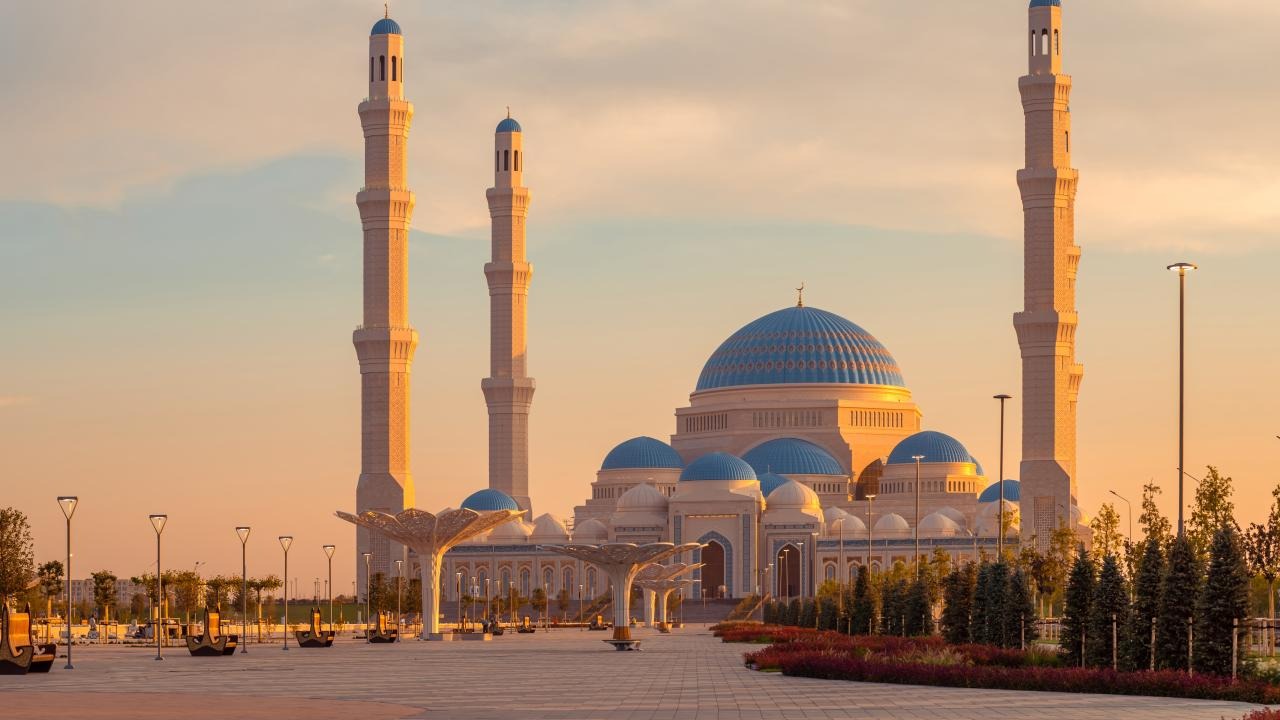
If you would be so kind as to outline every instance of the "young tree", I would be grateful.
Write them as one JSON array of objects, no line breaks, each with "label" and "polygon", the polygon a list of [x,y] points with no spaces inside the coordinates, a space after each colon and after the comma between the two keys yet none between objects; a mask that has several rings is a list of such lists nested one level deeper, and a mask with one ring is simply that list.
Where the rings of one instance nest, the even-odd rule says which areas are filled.
[{"label": "young tree", "polygon": [[801,610],[797,625],[801,627],[810,628],[816,628],[817,624],[817,606],[815,600],[811,598],[806,598],[801,601]]},{"label": "young tree", "polygon": [[905,630],[904,622],[907,611],[907,603],[908,585],[905,577],[898,577],[887,581],[882,589],[881,633],[887,635],[902,635]]},{"label": "young tree", "polygon": [[[1253,575],[1262,577],[1267,582],[1268,616],[1274,626],[1276,581],[1280,573],[1280,485],[1272,490],[1273,502],[1265,525],[1253,523],[1245,534],[1244,543],[1249,569]],[[1275,632],[1273,626],[1268,631],[1270,646],[1275,645]]]},{"label": "young tree", "polygon": [[859,635],[870,633],[876,622],[876,604],[873,594],[875,590],[872,586],[867,567],[859,566],[855,582],[852,606],[850,610],[850,623],[851,633]]},{"label": "young tree", "polygon": [[[1171,521],[1160,512],[1157,503],[1157,496],[1161,494],[1161,488],[1152,481],[1143,486],[1143,492],[1141,505],[1142,511],[1139,517],[1139,523],[1144,533],[1144,542],[1154,541],[1159,545],[1163,556],[1167,551],[1172,536]],[[1139,551],[1140,556],[1145,552]]]},{"label": "young tree", "polygon": [[[562,617],[566,616],[571,603],[571,598],[567,589],[562,588],[556,596],[556,606]],[[675,597],[675,593],[672,593],[671,597]]]},{"label": "young tree", "polygon": [[974,596],[971,612],[970,634],[973,643],[984,644],[993,642],[991,628],[992,624],[991,609],[988,602],[992,580],[992,563],[984,562],[976,568]]},{"label": "young tree", "polygon": [[1097,667],[1111,667],[1114,659],[1118,665],[1120,643],[1129,629],[1129,593],[1116,555],[1108,555],[1104,558],[1090,602],[1088,627],[1086,633],[1086,664]]},{"label": "young tree", "polygon": [[1023,568],[1015,568],[1009,579],[1008,600],[1007,604],[1010,620],[1006,642],[1009,647],[1022,647],[1029,646],[1039,638],[1036,604],[1031,591],[1029,578]]},{"label": "young tree", "polygon": [[935,627],[932,610],[936,600],[936,592],[934,583],[927,573],[922,573],[920,578],[910,583],[904,602],[904,631],[906,635],[917,636],[930,635],[934,633]]},{"label": "young tree", "polygon": [[64,571],[63,564],[59,561],[53,560],[41,564],[37,571],[37,577],[41,593],[46,597],[46,617],[51,616],[54,599],[62,594],[64,587],[63,579]]},{"label": "young tree", "polygon": [[237,588],[241,587],[241,578],[232,578],[219,575],[210,578],[204,581],[205,591],[205,606],[211,610],[220,611],[223,605],[229,602],[232,587]]},{"label": "young tree", "polygon": [[13,598],[26,593],[35,576],[33,543],[27,518],[24,513],[12,507],[0,508],[0,602],[6,602]]},{"label": "young tree", "polygon": [[976,602],[984,608],[986,624],[984,642],[1007,648],[1013,639],[1019,636],[1019,620],[1010,604],[1009,590],[1010,566],[1006,560],[1001,560],[990,565],[988,580],[984,589],[984,594],[978,596]]},{"label": "young tree", "polygon": [[396,590],[393,582],[389,582],[384,573],[375,572],[370,583],[368,600],[371,614],[394,608],[396,597]]},{"label": "young tree", "polygon": [[977,579],[977,566],[971,562],[954,569],[948,574],[944,586],[943,609],[941,620],[943,636],[949,643],[958,644],[973,642],[972,620],[974,608]]},{"label": "young tree", "polygon": [[1167,566],[1161,583],[1157,622],[1156,663],[1157,669],[1187,670],[1187,663],[1189,622],[1194,612],[1194,606],[1201,584],[1200,564],[1190,540],[1185,534],[1174,539],[1170,547]]},{"label": "young tree", "polygon": [[104,609],[102,618],[105,622],[110,617],[109,608],[117,602],[115,584],[118,577],[111,572],[106,570],[91,573],[94,602],[95,606]]},{"label": "young tree", "polygon": [[1186,534],[1189,538],[1199,560],[1203,563],[1218,530],[1228,526],[1239,529],[1234,517],[1234,505],[1231,499],[1233,491],[1231,477],[1220,475],[1216,467],[1208,465],[1205,477],[1197,486],[1191,514],[1186,526]]},{"label": "young tree", "polygon": [[1119,558],[1123,549],[1123,537],[1120,531],[1120,517],[1112,503],[1103,503],[1098,513],[1089,524],[1093,534],[1092,554],[1096,558],[1103,558],[1114,555]]},{"label": "young tree", "polygon": [[1125,670],[1142,670],[1151,668],[1152,631],[1160,606],[1162,576],[1165,571],[1163,544],[1156,538],[1149,538],[1142,543],[1143,554],[1137,566],[1134,583],[1133,601],[1129,629],[1125,634]]},{"label": "young tree", "polygon": [[1054,614],[1055,598],[1061,604],[1061,596],[1065,589],[1067,578],[1073,563],[1078,542],[1074,529],[1067,522],[1063,522],[1051,533],[1048,551],[1043,559],[1044,565],[1036,580],[1048,608],[1044,612],[1047,617]]},{"label": "young tree", "polygon": [[838,619],[838,607],[836,599],[830,596],[818,598],[817,628],[821,630],[836,630]]},{"label": "young tree", "polygon": [[[1196,603],[1194,646],[1194,667],[1199,672],[1227,675],[1231,673],[1233,648],[1244,646],[1245,627],[1243,622],[1248,616],[1248,591],[1249,579],[1244,556],[1238,534],[1234,528],[1227,524],[1216,533],[1211,549],[1207,577]],[[1239,627],[1233,627],[1234,621],[1239,621]]]},{"label": "young tree", "polygon": [[1072,567],[1065,591],[1064,609],[1061,624],[1061,638],[1060,643],[1066,664],[1071,667],[1080,667],[1085,656],[1087,637],[1086,631],[1096,582],[1095,568],[1088,552],[1081,548]]}]

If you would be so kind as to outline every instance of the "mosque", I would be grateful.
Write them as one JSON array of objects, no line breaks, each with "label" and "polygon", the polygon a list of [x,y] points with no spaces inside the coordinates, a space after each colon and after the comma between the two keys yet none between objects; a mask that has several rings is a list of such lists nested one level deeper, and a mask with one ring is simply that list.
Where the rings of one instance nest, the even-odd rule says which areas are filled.
[{"label": "mosque", "polygon": [[[1075,275],[1080,253],[1074,242],[1075,170],[1070,167],[1070,77],[1061,73],[1061,0],[1030,1],[1029,73],[1018,81],[1026,120],[1026,165],[1017,175],[1024,206],[1026,307],[1013,316],[1023,360],[1023,445],[1019,480],[994,481],[957,435],[928,428],[895,357],[868,330],[837,313],[797,303],[748,322],[721,343],[702,367],[687,406],[675,409],[675,431],[665,440],[640,434],[604,451],[588,498],[564,519],[545,513],[533,517],[528,487],[528,425],[535,385],[527,370],[527,301],[533,269],[524,252],[530,193],[524,183],[523,127],[506,117],[495,128],[494,186],[485,191],[492,219],[492,260],[484,266],[491,299],[490,374],[480,384],[489,412],[489,485],[459,501],[477,512],[519,508],[531,514],[453,549],[446,556],[440,585],[447,599],[488,587],[595,597],[606,590],[604,574],[539,546],[567,542],[701,542],[705,547],[686,560],[705,564],[693,577],[692,597],[740,597],[760,591],[787,596],[810,595],[824,579],[852,579],[861,565],[877,569],[943,548],[958,560],[1029,542],[1041,548],[1054,528],[1064,523],[1086,534],[1076,502],[1075,406],[1082,370],[1075,360]],[[408,452],[409,370],[418,338],[407,319],[407,237],[414,196],[406,187],[406,144],[413,110],[404,97],[403,35],[396,21],[384,17],[370,36],[369,95],[359,108],[366,139],[366,183],[357,196],[365,233],[365,321],[354,335],[362,376],[362,469],[356,508],[396,512],[414,504]],[[373,570],[390,574],[395,559],[416,560],[404,550],[359,530],[358,550],[371,556]],[[365,563],[356,565],[363,588]]]}]

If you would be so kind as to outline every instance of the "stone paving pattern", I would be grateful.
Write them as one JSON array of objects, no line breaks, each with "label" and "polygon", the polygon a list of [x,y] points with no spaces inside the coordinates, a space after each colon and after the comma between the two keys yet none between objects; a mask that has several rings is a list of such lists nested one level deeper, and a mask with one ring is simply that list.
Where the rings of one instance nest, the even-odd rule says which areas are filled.
[{"label": "stone paving pattern", "polygon": [[331,649],[281,651],[279,645],[251,645],[249,654],[220,658],[192,658],[181,648],[168,649],[164,662],[154,662],[152,650],[114,646],[75,648],[75,671],[63,671],[61,658],[49,675],[0,676],[0,702],[8,717],[111,718],[309,718],[495,720],[515,717],[568,720],[773,720],[879,719],[1014,720],[1130,719],[1235,720],[1254,706],[1235,703],[1158,698],[1000,691],[854,683],[804,679],[745,670],[740,654],[750,646],[721,643],[702,628],[690,627],[665,637],[641,628],[635,635],[645,641],[643,653],[617,653],[600,641],[602,633],[567,630],[499,637],[488,643],[406,643],[375,646],[344,638]]}]

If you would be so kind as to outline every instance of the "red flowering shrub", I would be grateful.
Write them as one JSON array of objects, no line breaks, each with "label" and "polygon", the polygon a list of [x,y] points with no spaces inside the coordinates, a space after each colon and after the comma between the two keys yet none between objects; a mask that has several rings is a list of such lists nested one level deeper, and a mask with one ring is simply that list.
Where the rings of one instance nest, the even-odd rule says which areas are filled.
[{"label": "red flowering shrub", "polygon": [[1269,708],[1258,709],[1245,715],[1241,720],[1280,720],[1280,710],[1273,710]]}]

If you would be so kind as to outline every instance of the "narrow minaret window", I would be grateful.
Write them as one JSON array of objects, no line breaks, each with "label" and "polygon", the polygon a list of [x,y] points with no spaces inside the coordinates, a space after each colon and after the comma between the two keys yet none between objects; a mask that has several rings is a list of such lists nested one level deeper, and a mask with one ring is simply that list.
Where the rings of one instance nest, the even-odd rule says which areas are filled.
[{"label": "narrow minaret window", "polygon": [[386,60],[385,56],[379,56],[379,81],[385,81],[386,77]]},{"label": "narrow minaret window", "polygon": [[369,60],[369,82],[373,83],[374,79],[374,64],[375,58],[371,56]]},{"label": "narrow minaret window", "polygon": [[397,58],[394,56],[392,56],[391,61],[391,77],[392,81],[396,81],[397,77],[397,72],[396,74],[397,66]]}]

